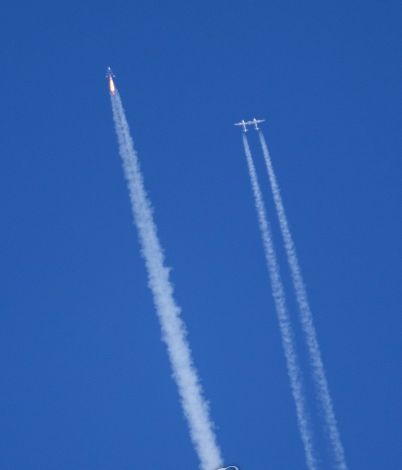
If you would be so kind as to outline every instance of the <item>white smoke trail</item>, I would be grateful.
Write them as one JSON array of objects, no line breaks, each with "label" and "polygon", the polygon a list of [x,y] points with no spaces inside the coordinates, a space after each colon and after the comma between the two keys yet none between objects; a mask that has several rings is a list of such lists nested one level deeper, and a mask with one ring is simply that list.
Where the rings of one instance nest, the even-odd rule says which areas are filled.
[{"label": "white smoke trail", "polygon": [[174,378],[177,384],[184,413],[187,419],[192,441],[201,463],[201,469],[206,470],[214,470],[223,464],[213,429],[213,424],[210,418],[208,405],[204,398],[197,371],[193,364],[190,348],[187,340],[185,326],[180,317],[180,308],[176,305],[173,295],[173,288],[169,278],[169,268],[164,266],[164,255],[157,234],[157,229],[153,219],[152,208],[144,187],[143,179],[119,93],[115,90],[115,94],[111,93],[111,98],[114,120],[119,143],[119,149],[123,162],[125,177],[127,179],[133,214],[148,272],[149,286],[153,294],[154,301],[161,326],[163,339],[167,346]]},{"label": "white smoke trail", "polygon": [[315,470],[317,465],[313,447],[313,438],[303,385],[302,374],[298,362],[291,322],[286,306],[284,289],[281,279],[270,229],[268,222],[255,168],[246,136],[243,131],[243,141],[248,167],[251,182],[254,195],[259,224],[265,252],[267,265],[270,277],[273,295],[278,318],[289,378],[292,392],[296,408],[298,425],[305,452],[307,467],[311,470]]},{"label": "white smoke trail", "polygon": [[312,374],[320,407],[322,409],[325,426],[332,449],[335,466],[338,470],[347,470],[344,454],[344,450],[341,442],[328,385],[322,360],[311,311],[294,244],[290,231],[284,207],[268,150],[262,131],[259,131],[259,136],[267,168],[274,200],[284,243],[293,283],[300,312],[300,317],[302,328],[304,333],[312,369]]}]

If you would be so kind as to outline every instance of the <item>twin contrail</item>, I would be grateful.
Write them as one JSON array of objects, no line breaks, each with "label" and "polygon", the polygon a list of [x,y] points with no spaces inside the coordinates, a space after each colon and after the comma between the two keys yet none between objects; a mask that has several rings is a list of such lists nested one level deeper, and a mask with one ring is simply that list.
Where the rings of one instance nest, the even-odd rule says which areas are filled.
[{"label": "twin contrail", "polygon": [[316,470],[317,464],[313,447],[313,438],[303,385],[302,374],[298,362],[291,321],[286,306],[284,289],[281,279],[277,260],[270,229],[256,172],[245,132],[243,132],[243,141],[255,202],[260,229],[264,247],[267,265],[270,277],[274,301],[278,318],[282,340],[292,392],[296,408],[298,425],[305,452],[307,467],[311,470]]},{"label": "twin contrail", "polygon": [[294,244],[290,231],[279,188],[263,133],[259,130],[259,136],[269,177],[275,205],[289,265],[296,297],[299,307],[300,315],[300,319],[306,342],[310,361],[312,369],[312,374],[318,400],[323,415],[325,426],[329,441],[331,445],[335,466],[339,470],[348,470],[345,461],[344,450],[341,442],[328,385],[322,360],[311,311]]},{"label": "twin contrail", "polygon": [[213,429],[213,424],[210,418],[208,405],[204,398],[197,371],[193,364],[190,348],[186,336],[186,328],[180,317],[180,310],[173,297],[173,288],[169,276],[169,268],[164,266],[164,255],[157,234],[157,229],[153,219],[152,208],[144,187],[143,178],[120,97],[113,84],[112,71],[108,69],[114,122],[119,143],[119,149],[128,185],[132,209],[148,274],[149,286],[153,294],[154,301],[161,326],[163,339],[167,346],[174,378],[177,384],[185,417],[187,418],[191,438],[201,463],[202,470],[215,470],[222,465],[222,460]]}]

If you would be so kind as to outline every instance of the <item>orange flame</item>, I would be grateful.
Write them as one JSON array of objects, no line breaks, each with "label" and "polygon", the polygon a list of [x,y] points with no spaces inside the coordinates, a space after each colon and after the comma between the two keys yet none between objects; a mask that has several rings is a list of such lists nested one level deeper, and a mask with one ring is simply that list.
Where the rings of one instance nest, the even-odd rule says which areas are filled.
[{"label": "orange flame", "polygon": [[111,76],[109,82],[110,88],[110,92],[114,95],[116,91],[116,89],[112,78]]}]

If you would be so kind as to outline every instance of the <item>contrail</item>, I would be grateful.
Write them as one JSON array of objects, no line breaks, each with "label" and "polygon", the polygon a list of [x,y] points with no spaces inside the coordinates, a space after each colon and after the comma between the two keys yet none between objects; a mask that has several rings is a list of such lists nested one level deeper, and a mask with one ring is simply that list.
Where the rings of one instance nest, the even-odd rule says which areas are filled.
[{"label": "contrail", "polygon": [[145,190],[143,178],[120,97],[118,91],[110,84],[113,115],[125,176],[127,180],[134,219],[138,230],[140,243],[148,274],[149,286],[152,292],[162,331],[162,337],[167,346],[174,378],[177,384],[185,417],[187,418],[191,438],[201,463],[202,470],[214,470],[222,465],[222,460],[213,429],[213,424],[209,415],[209,407],[203,396],[203,392],[197,372],[193,364],[190,348],[186,336],[186,328],[180,316],[180,310],[173,297],[173,288],[169,278],[170,269],[164,266],[164,255],[157,234],[157,229],[153,219],[153,211]]},{"label": "contrail", "polygon": [[344,454],[344,450],[341,441],[336,419],[334,414],[332,400],[330,394],[314,325],[312,315],[295,248],[289,227],[278,185],[266,143],[262,131],[259,131],[259,136],[267,168],[274,200],[278,217],[296,296],[300,312],[300,319],[306,342],[312,369],[312,374],[320,407],[322,409],[325,426],[332,449],[335,466],[338,470],[347,470]]},{"label": "contrail", "polygon": [[267,265],[271,281],[273,295],[281,333],[283,347],[285,355],[291,388],[296,408],[298,425],[305,452],[307,466],[309,470],[316,470],[317,464],[313,447],[313,438],[308,410],[304,392],[302,374],[298,362],[291,322],[286,306],[284,289],[281,279],[270,229],[268,222],[255,168],[246,136],[243,131],[243,141],[255,202],[266,258]]}]

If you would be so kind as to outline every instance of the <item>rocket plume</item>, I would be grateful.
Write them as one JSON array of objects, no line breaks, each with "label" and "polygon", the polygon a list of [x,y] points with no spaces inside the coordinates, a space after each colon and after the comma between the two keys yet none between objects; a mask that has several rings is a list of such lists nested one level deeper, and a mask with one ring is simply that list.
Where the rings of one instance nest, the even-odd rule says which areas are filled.
[{"label": "rocket plume", "polygon": [[113,95],[117,92],[116,91],[115,87],[114,82],[111,76],[110,76],[109,81],[109,85],[110,91]]},{"label": "rocket plume", "polygon": [[202,470],[214,470],[222,465],[222,460],[213,429],[213,424],[210,418],[208,405],[204,398],[197,371],[194,366],[189,345],[186,336],[186,328],[180,316],[180,309],[175,302],[173,295],[173,287],[169,277],[169,268],[165,267],[163,252],[157,234],[157,230],[153,217],[151,204],[144,188],[143,178],[120,97],[110,76],[111,100],[116,131],[118,138],[120,155],[123,161],[123,167],[128,186],[132,209],[148,274],[148,284],[152,292],[157,313],[161,327],[163,340],[166,344],[174,378],[177,384],[183,410],[188,423],[191,439],[200,460]]},{"label": "rocket plume", "polygon": [[303,387],[303,382],[302,373],[299,366],[294,339],[294,335],[289,314],[287,310],[284,291],[272,238],[270,227],[267,218],[263,200],[249,146],[245,133],[243,131],[243,141],[255,202],[260,229],[264,247],[267,265],[270,277],[273,296],[282,339],[282,345],[284,350],[290,384],[296,408],[298,425],[305,453],[307,466],[309,470],[317,470],[317,463],[314,454],[313,438],[307,404]]},{"label": "rocket plume", "polygon": [[344,450],[341,442],[328,385],[314,325],[313,319],[294,244],[289,227],[276,177],[268,150],[262,131],[258,132],[269,177],[275,205],[289,265],[293,284],[300,313],[300,321],[304,334],[312,370],[312,376],[316,391],[318,402],[323,414],[326,432],[331,446],[336,470],[347,470],[344,454]]}]

